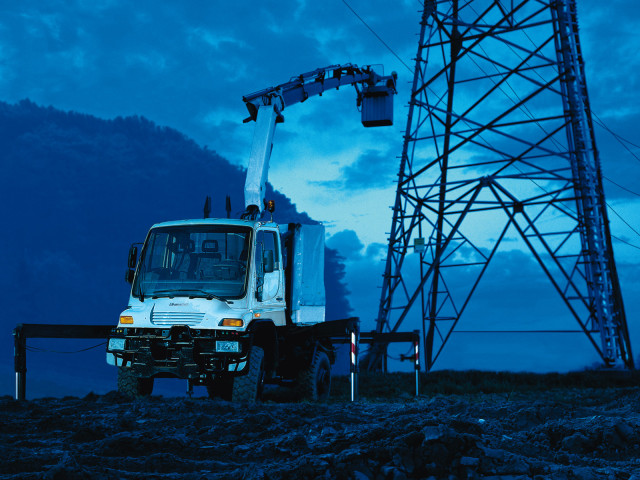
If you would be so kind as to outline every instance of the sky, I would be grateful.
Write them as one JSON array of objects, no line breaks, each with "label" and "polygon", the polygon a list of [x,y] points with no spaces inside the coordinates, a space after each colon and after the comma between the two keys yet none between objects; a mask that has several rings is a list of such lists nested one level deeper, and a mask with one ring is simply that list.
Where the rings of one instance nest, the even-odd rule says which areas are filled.
[{"label": "sky", "polygon": [[[378,129],[362,128],[353,88],[347,87],[285,110],[285,123],[277,126],[269,176],[270,183],[304,211],[327,226],[328,244],[344,255],[353,310],[362,320],[365,328],[372,328],[379,299],[383,262],[393,202],[412,74],[406,67],[416,54],[420,1],[398,0],[392,3],[360,0],[294,1],[172,1],[77,0],[0,2],[0,100],[13,103],[28,98],[38,104],[108,118],[139,114],[160,125],[173,127],[237,165],[247,164],[253,125],[241,123],[247,115],[241,95],[287,81],[290,77],[331,64],[383,65],[384,73],[398,72],[398,93],[394,108],[395,126]],[[638,25],[640,6],[637,2],[578,0],[580,28],[592,109],[610,130],[638,145],[637,126],[640,122]],[[640,175],[640,149],[630,144],[623,145],[608,131],[597,125],[596,136],[603,164],[607,201],[616,211],[610,215],[612,233],[630,244],[640,247],[640,208],[635,179]],[[639,265],[638,248],[616,241],[614,247],[635,351],[640,351],[640,285],[634,273]],[[498,356],[480,347],[489,343],[484,339],[455,341],[440,366],[500,368],[522,349],[509,343]],[[528,340],[531,354],[512,368],[547,370],[575,368],[595,360],[578,338],[575,350],[564,350],[565,339],[556,339],[555,353],[542,362],[537,341]],[[476,296],[475,311],[505,310],[507,316],[532,301],[521,290],[532,284],[524,279],[520,290],[513,288],[512,305],[497,298],[490,278]],[[394,52],[391,51],[353,14],[354,10]],[[539,306],[543,313],[554,301]],[[528,293],[538,299],[537,290]]]}]

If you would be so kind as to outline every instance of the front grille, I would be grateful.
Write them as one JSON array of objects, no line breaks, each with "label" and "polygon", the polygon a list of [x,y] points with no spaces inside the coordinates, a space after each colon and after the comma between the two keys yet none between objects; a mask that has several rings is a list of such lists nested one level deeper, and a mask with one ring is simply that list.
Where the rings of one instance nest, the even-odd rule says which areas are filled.
[{"label": "front grille", "polygon": [[151,324],[162,326],[183,325],[194,326],[200,324],[204,318],[205,313],[201,313],[193,312],[195,313],[181,312],[165,312],[153,311],[151,315]]}]

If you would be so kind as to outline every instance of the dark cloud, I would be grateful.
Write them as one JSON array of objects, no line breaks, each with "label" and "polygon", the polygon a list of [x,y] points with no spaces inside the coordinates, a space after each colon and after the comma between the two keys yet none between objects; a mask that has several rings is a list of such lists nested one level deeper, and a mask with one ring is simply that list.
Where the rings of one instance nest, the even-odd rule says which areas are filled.
[{"label": "dark cloud", "polygon": [[[580,20],[580,33],[589,90],[589,96],[594,117],[596,138],[600,154],[604,176],[632,191],[640,193],[631,179],[637,178],[640,164],[637,157],[640,153],[637,148],[630,144],[622,145],[609,130],[626,139],[638,144],[637,126],[640,122],[640,78],[637,73],[640,68],[640,50],[638,46],[637,26],[640,22],[640,3],[617,0],[604,3],[593,0],[578,2],[578,12]],[[628,199],[636,196],[612,184],[605,178],[604,184],[608,198]],[[635,158],[629,150],[635,153]]]},{"label": "dark cloud", "polygon": [[[151,2],[56,0],[45,2],[30,0],[0,5],[0,99],[12,102],[28,97],[38,103],[108,117],[137,114],[176,128],[213,149],[239,152],[234,161],[243,161],[252,129],[240,125],[246,113],[240,99],[243,94],[288,80],[290,76],[332,63],[384,64],[387,72],[397,70],[401,81],[397,105],[407,100],[411,74],[341,2],[279,1],[221,2],[198,0],[187,2]],[[580,28],[592,109],[614,131],[638,144],[636,126],[640,123],[637,30],[640,19],[640,2],[585,0],[579,2]],[[354,312],[370,323],[377,314],[385,247],[371,245],[364,251],[356,234],[344,230],[330,239],[350,262],[347,274]],[[414,0],[395,1],[393,8],[381,8],[378,3],[362,0],[348,2],[409,66],[415,57],[420,5]],[[401,138],[396,132],[398,147],[390,154],[380,153],[380,143],[369,130],[368,150],[352,164],[343,168],[338,179],[320,184],[322,188],[361,190],[392,185],[397,169]],[[477,311],[480,319],[495,315],[509,319],[508,308],[529,302],[517,293],[535,271],[524,268],[518,278],[506,267],[519,261],[514,255],[496,258],[496,271],[484,279],[485,293],[475,295],[469,308]],[[634,191],[639,163],[611,134],[596,124],[596,134],[605,176]],[[337,112],[338,97],[332,104],[328,94],[320,109],[305,103],[303,122],[307,139],[315,142],[325,128],[340,122],[338,131],[353,144],[352,130]],[[640,293],[634,274],[636,267],[618,264],[629,312],[638,312]],[[605,181],[607,196],[622,201],[635,196]],[[278,142],[300,141],[301,135],[282,128],[277,133]],[[200,196],[179,202],[200,207]],[[506,302],[490,303],[496,292],[506,297]],[[405,119],[396,114],[396,124],[403,128]],[[536,293],[538,286],[534,280],[529,291]],[[46,214],[53,208],[43,199]],[[388,144],[389,129],[381,133]]]},{"label": "dark cloud", "polygon": [[375,150],[369,149],[359,156],[355,162],[342,168],[339,177],[335,180],[319,182],[312,182],[323,187],[340,190],[360,190],[382,188],[390,186],[397,172],[398,164],[398,160],[395,155],[391,155],[388,153],[382,153]]},{"label": "dark cloud", "polygon": [[[472,296],[459,323],[436,364],[436,368],[480,368],[500,370],[515,369],[534,371],[553,371],[585,368],[598,360],[597,354],[584,334],[555,334],[457,333],[463,330],[580,330],[579,326],[534,258],[527,253],[517,250],[500,250],[495,256]],[[335,248],[341,248],[346,258],[347,278],[354,315],[360,317],[364,331],[375,328],[379,305],[386,246],[379,244],[370,245],[363,254],[360,242],[354,232],[344,231],[335,237]],[[619,262],[620,275],[633,346],[640,341],[640,328],[630,313],[640,309],[640,284],[632,273],[638,266]],[[448,268],[443,275],[458,308],[462,305],[481,270],[475,267]],[[420,278],[416,254],[409,254],[406,258],[403,273],[406,288],[412,293]],[[409,331],[422,328],[418,306],[409,315],[400,326],[399,331]],[[392,324],[399,313],[392,315]],[[395,294],[402,297],[401,288]]]},{"label": "dark cloud", "polygon": [[368,258],[372,258],[381,259],[386,257],[387,251],[387,245],[379,243],[371,243],[366,249],[365,254]]},{"label": "dark cloud", "polygon": [[360,254],[364,246],[359,239],[355,231],[351,230],[343,230],[331,236],[327,241],[327,245],[331,248],[335,249],[347,259]]},{"label": "dark cloud", "polygon": [[[218,134],[203,120],[213,112],[224,117],[229,111],[237,112],[236,124],[240,125],[244,114],[241,95],[285,81],[291,76],[322,66],[338,63],[376,63],[382,61],[380,44],[340,2],[316,4],[312,2],[135,2],[115,1],[101,3],[58,0],[44,3],[34,1],[3,5],[0,9],[0,46],[3,56],[0,99],[14,102],[27,97],[37,102],[109,117],[131,114],[141,114],[159,123],[177,128],[204,144],[216,144]],[[375,18],[368,3],[355,1],[354,6],[385,34],[393,29],[377,9]],[[405,21],[417,28],[414,6],[398,5],[390,15],[401,21],[403,10],[409,11]],[[412,47],[406,55],[414,52],[412,34],[390,40],[397,48]]]}]

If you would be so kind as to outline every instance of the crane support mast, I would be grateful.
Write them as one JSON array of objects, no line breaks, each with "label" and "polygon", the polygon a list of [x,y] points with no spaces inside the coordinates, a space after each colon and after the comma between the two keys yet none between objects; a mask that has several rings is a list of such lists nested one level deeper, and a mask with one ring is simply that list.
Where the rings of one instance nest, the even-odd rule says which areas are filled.
[{"label": "crane support mast", "polygon": [[285,107],[305,101],[312,96],[319,95],[328,90],[335,89],[345,85],[354,85],[358,94],[356,106],[361,107],[362,123],[365,127],[388,126],[393,124],[393,94],[396,94],[396,72],[388,76],[380,76],[369,66],[360,67],[349,64],[324,67],[298,76],[283,84],[261,90],[243,97],[250,115],[244,122],[256,121],[245,186],[245,211],[243,218],[255,219],[259,216],[264,202],[264,194],[276,123],[285,121],[282,113]]}]

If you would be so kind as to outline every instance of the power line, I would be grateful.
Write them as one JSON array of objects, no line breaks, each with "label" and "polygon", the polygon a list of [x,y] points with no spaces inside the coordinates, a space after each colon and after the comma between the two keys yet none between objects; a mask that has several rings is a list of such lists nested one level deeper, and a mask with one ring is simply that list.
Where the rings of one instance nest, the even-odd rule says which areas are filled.
[{"label": "power line", "polygon": [[629,246],[637,249],[640,250],[640,246],[635,245],[623,239],[612,234],[611,233],[611,237],[616,240]]},{"label": "power line", "polygon": [[[408,71],[414,74],[414,70],[409,67],[400,57],[368,24],[351,6],[346,0],[341,0],[345,5],[367,28],[405,67]],[[597,123],[607,130],[631,154],[635,158],[640,162],[640,158],[632,152],[622,140],[640,149],[640,147],[618,135],[608,128],[595,112],[590,112],[597,118]],[[606,203],[607,207],[626,225],[640,238],[640,233],[634,228],[619,214],[612,208],[610,204]],[[621,185],[605,176],[602,176],[607,180],[622,189],[635,195],[640,196],[640,194]],[[616,236],[611,235],[611,237],[634,248],[640,249],[640,247],[635,245]],[[516,104],[515,100],[512,99],[509,94],[500,87],[498,87],[506,97]],[[526,115],[533,119],[531,113],[521,108]],[[521,59],[520,55],[510,46],[508,47]],[[483,72],[485,71],[472,59],[473,63]],[[519,100],[519,98],[507,80],[507,84],[511,89]],[[534,181],[530,180],[544,191],[547,191]],[[536,124],[545,131],[540,124],[536,120]],[[532,39],[527,34],[527,38],[533,43]],[[470,8],[476,13],[473,7]],[[539,75],[538,71],[534,72]]]},{"label": "power line", "polygon": [[341,0],[349,9],[370,31],[405,67],[409,72],[414,73],[414,70],[408,66],[396,52],[376,33],[367,23],[349,4],[346,0]]},{"label": "power line", "polygon": [[639,232],[634,228],[619,214],[613,209],[609,203],[606,203],[607,207],[628,227],[638,236],[640,237],[640,232]]},{"label": "power line", "polygon": [[637,148],[640,148],[640,146],[628,140],[616,133],[612,131],[596,113],[592,111],[591,113],[596,117],[597,123],[610,133],[619,142],[637,159],[640,160],[640,158],[633,153],[623,142],[625,142]]},{"label": "power line", "polygon": [[620,188],[634,195],[639,196],[640,196],[640,193],[638,193],[627,188],[621,185],[607,177],[603,175],[603,178]]}]

